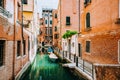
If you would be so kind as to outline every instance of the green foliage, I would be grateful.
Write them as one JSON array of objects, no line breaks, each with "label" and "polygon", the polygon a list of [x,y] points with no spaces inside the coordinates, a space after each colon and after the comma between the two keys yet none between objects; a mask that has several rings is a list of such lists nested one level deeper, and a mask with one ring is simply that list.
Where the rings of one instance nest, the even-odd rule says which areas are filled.
[{"label": "green foliage", "polygon": [[65,39],[70,37],[78,33],[76,32],[78,31],[68,31],[65,33],[63,33],[65,34],[61,37]]}]

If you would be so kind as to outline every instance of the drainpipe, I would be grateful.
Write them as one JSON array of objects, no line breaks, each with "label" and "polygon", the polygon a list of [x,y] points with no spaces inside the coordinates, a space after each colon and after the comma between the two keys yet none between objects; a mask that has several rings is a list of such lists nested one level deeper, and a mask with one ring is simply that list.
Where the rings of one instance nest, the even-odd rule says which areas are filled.
[{"label": "drainpipe", "polygon": [[23,0],[21,0],[21,12],[22,10],[21,15],[22,19],[21,22],[21,30],[22,42],[22,47],[21,45],[22,49],[22,68],[23,66],[23,49],[24,51],[23,46],[24,42],[23,44],[24,40],[24,36],[23,31]]},{"label": "drainpipe", "polygon": [[[62,29],[61,22],[61,18],[62,20],[61,15],[61,0],[60,1],[60,44],[62,40],[62,36],[61,29]],[[61,43],[60,46],[61,48]]]},{"label": "drainpipe", "polygon": [[[79,20],[78,26],[79,25],[79,29],[78,29],[78,38],[79,38],[79,34],[80,34],[80,0],[79,0],[79,2],[78,2],[78,20]],[[78,55],[76,55],[76,66],[78,67]],[[75,51],[78,52],[78,51]],[[78,49],[77,49],[78,50]]]},{"label": "drainpipe", "polygon": [[79,26],[79,31],[78,31],[80,35],[80,0],[79,0],[78,5],[78,11],[79,11],[78,15],[79,19],[79,24],[78,22]]},{"label": "drainpipe", "polygon": [[15,39],[16,33],[15,35],[16,29],[16,0],[14,0],[14,29],[13,42],[13,61],[12,65],[13,63],[12,74],[12,80],[15,80]]},{"label": "drainpipe", "polygon": [[[49,22],[50,21],[49,18],[50,17],[49,10],[48,11],[48,41],[51,41],[50,40],[50,33]],[[51,42],[47,42],[49,43]]]}]

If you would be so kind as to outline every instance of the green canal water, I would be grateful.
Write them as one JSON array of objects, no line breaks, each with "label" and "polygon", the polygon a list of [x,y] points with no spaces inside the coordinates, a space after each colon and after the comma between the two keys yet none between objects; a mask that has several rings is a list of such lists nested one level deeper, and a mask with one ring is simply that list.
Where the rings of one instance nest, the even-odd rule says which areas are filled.
[{"label": "green canal water", "polygon": [[41,55],[37,54],[37,55],[34,62],[33,63],[29,68],[23,75],[20,80],[86,80],[82,78],[77,76],[78,75],[74,75],[68,68],[63,68],[59,63],[59,61],[55,63],[51,62],[51,60],[50,60],[48,55],[47,54]]}]

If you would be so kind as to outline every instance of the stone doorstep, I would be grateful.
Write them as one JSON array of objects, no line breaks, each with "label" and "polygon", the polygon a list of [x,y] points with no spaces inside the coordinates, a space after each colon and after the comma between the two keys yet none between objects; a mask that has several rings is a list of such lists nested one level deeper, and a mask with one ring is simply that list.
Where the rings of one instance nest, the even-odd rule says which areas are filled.
[{"label": "stone doorstep", "polygon": [[15,80],[19,80],[24,72],[27,70],[30,65],[30,62],[31,61],[27,62],[19,72],[15,77]]}]

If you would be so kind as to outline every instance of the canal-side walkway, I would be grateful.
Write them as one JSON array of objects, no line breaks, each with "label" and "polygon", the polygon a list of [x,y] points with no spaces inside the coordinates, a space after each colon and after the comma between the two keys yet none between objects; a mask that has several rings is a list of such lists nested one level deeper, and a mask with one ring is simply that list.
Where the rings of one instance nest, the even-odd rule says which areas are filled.
[{"label": "canal-side walkway", "polygon": [[83,78],[76,75],[73,75],[75,74],[71,72],[69,68],[63,68],[62,65],[59,64],[59,60],[56,62],[52,62],[49,57],[48,54],[41,54],[43,55],[37,54],[37,55],[34,62],[32,63],[34,64],[32,64],[30,69],[25,72],[27,73],[24,73],[24,74],[21,78],[20,80],[86,80],[84,79]]},{"label": "canal-side walkway", "polygon": [[[92,64],[79,58],[78,59],[78,66],[75,65],[74,68],[78,73],[79,74],[83,76],[87,79],[90,80],[94,80],[94,74],[93,73],[94,69]],[[60,58],[61,56],[62,60],[64,58],[65,59],[69,62],[75,64],[77,63],[73,60],[76,60],[74,59],[74,55],[71,55],[71,59],[69,59],[69,54],[62,54],[64,53],[60,51],[55,49],[55,51],[57,54],[57,56],[58,54]],[[65,57],[63,57],[63,56],[64,56]]]}]

